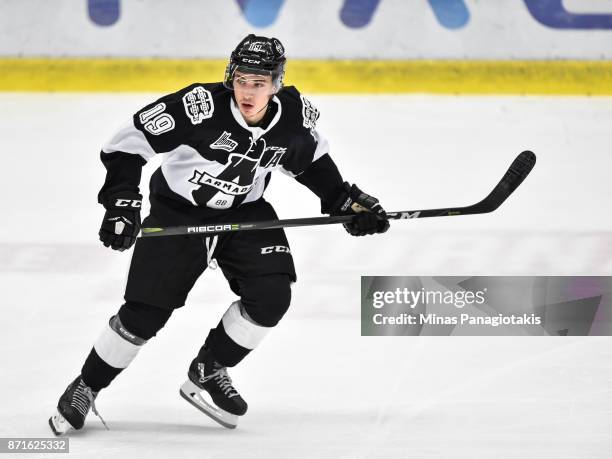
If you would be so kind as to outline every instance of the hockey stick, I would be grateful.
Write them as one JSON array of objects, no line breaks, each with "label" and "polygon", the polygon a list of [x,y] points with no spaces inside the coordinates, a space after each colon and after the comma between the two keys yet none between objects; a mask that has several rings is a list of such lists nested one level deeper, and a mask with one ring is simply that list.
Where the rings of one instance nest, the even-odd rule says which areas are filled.
[{"label": "hockey stick", "polygon": [[[524,151],[518,155],[502,178],[489,195],[479,202],[470,206],[463,207],[387,212],[387,217],[391,220],[479,214],[492,212],[498,208],[514,191],[522,182],[534,167],[536,160],[535,154],[530,151]],[[142,228],[141,237],[165,236],[197,234],[215,234],[240,231],[269,229],[333,224],[350,222],[354,218],[354,214],[338,216],[302,218],[239,223],[223,223],[200,226],[182,226],[159,228]]]}]

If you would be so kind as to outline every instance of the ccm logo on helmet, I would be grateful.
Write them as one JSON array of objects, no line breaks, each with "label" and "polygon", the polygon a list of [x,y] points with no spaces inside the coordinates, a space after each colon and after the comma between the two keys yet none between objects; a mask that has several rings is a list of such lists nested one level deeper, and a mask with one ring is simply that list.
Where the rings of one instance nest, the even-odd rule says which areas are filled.
[{"label": "ccm logo on helmet", "polygon": [[285,246],[269,246],[271,247],[267,247],[261,248],[261,254],[268,254],[276,252],[277,253],[291,253],[289,247]]}]

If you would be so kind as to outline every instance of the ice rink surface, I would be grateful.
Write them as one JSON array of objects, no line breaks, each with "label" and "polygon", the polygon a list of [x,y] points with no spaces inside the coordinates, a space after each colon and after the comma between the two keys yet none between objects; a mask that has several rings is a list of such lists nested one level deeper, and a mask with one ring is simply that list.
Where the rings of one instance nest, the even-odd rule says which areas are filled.
[{"label": "ice rink surface", "polygon": [[[488,194],[520,151],[531,148],[539,157],[533,173],[497,212],[486,215],[393,222],[390,232],[378,237],[351,238],[338,226],[287,230],[298,272],[290,312],[256,351],[229,373],[251,408],[234,432],[221,428],[181,399],[178,392],[188,366],[209,331],[234,299],[220,272],[206,271],[183,308],[175,313],[164,330],[148,343],[130,367],[99,395],[96,405],[110,427],[110,432],[90,413],[84,430],[71,436],[71,457],[332,458],[609,458],[612,450],[612,338],[600,337],[360,337],[360,275],[612,275],[612,179],[612,99],[572,97],[452,97],[416,96],[312,96],[322,113],[318,128],[330,139],[331,153],[345,178],[379,198],[388,211],[472,204]],[[103,211],[95,200],[106,173],[98,158],[99,149],[124,119],[157,96],[153,94],[0,94],[0,131],[2,224],[0,228],[0,282],[3,314],[0,323],[0,437],[49,437],[47,422],[63,389],[76,375],[105,322],[120,307],[130,254],[106,250],[96,239]],[[305,187],[280,173],[275,175],[266,194],[282,218],[319,215],[318,201]],[[158,162],[147,165],[142,189]]]}]

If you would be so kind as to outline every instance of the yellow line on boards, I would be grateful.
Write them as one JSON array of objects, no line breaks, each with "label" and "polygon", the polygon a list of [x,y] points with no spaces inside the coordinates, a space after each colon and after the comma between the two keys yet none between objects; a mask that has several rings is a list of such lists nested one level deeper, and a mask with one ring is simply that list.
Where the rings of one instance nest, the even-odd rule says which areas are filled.
[{"label": "yellow line on boards", "polygon": [[[299,60],[288,61],[285,81],[308,93],[427,93],[450,94],[535,94],[612,95],[612,61],[499,61],[477,60]],[[227,60],[128,58],[0,58],[0,91],[14,91],[167,92],[175,91],[191,83],[222,81]]]}]

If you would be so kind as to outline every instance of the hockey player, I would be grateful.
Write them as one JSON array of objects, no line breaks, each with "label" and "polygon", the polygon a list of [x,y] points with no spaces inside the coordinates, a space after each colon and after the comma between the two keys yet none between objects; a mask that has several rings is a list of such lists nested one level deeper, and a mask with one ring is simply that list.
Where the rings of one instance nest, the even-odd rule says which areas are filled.
[{"label": "hockey player", "polygon": [[143,107],[102,149],[101,159],[108,172],[98,200],[107,209],[98,235],[105,246],[123,251],[135,244],[123,304],[105,327],[85,361],[80,373],[60,397],[55,414],[48,421],[56,436],[82,427],[90,408],[97,414],[94,399],[133,360],[140,348],[166,324],[174,309],[182,307],[191,288],[207,266],[218,264],[239,300],[231,304],[215,328],[211,329],[201,349],[188,367],[188,378],[179,391],[186,400],[227,428],[234,428],[248,406],[232,383],[226,369],[239,363],[281,319],[290,305],[291,283],[297,279],[288,242],[282,229],[230,233],[212,237],[194,236],[136,239],[140,229],[141,196],[139,189],[142,168],[155,154],[164,154],[162,166],[153,174],[150,183],[151,210],[144,222],[145,226],[169,226],[278,219],[273,207],[262,197],[275,169],[295,178],[320,198],[322,212],[334,215],[354,214],[353,220],[344,227],[354,236],[386,232],[390,224],[378,200],[343,181],[329,154],[327,141],[315,128],[320,112],[293,87],[282,88],[286,57],[280,40],[249,34],[232,52],[223,83],[196,83]]}]

